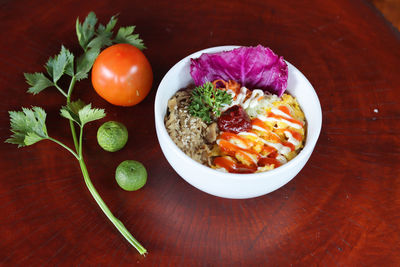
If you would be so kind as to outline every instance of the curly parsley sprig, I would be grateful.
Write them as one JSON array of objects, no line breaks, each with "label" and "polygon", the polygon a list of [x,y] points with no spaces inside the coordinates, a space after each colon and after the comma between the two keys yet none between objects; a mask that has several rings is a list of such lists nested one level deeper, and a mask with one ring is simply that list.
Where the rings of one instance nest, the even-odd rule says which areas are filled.
[{"label": "curly parsley sprig", "polygon": [[[83,158],[82,146],[83,140],[83,128],[88,123],[102,118],[106,115],[103,109],[92,108],[90,103],[86,105],[82,100],[71,101],[71,95],[77,81],[87,78],[90,71],[96,58],[100,54],[101,49],[114,43],[129,43],[141,49],[145,48],[144,44],[137,34],[132,34],[134,30],[134,26],[120,28],[113,39],[113,30],[117,22],[116,16],[112,16],[107,25],[99,24],[96,29],[97,19],[94,12],[90,12],[82,24],[80,23],[78,18],[76,22],[76,31],[79,43],[85,53],[76,58],[69,50],[62,46],[59,54],[50,58],[45,65],[46,73],[24,73],[26,81],[30,86],[27,93],[37,94],[49,87],[55,87],[66,99],[66,106],[62,107],[60,111],[61,116],[69,120],[72,137],[74,142],[75,150],[71,148],[59,141],[49,136],[46,125],[46,113],[41,107],[22,108],[22,111],[9,111],[12,136],[5,141],[8,143],[15,144],[19,147],[28,146],[33,144],[42,140],[49,140],[54,142],[66,149],[78,160],[84,179],[88,189],[97,203],[108,218],[131,245],[135,247],[143,256],[148,251],[133,237],[120,220],[114,216],[100,196],[92,183]],[[63,77],[70,77],[70,83],[67,90],[63,90],[57,83]],[[75,123],[80,130],[78,139],[75,128]]]},{"label": "curly parsley sprig", "polygon": [[214,86],[211,82],[207,82],[200,86],[196,87],[191,94],[191,100],[189,108],[189,111],[191,115],[201,118],[204,122],[208,123],[212,123],[212,117],[218,118],[221,114],[221,108],[225,105],[230,105],[232,102],[232,96],[226,91],[214,87]]}]

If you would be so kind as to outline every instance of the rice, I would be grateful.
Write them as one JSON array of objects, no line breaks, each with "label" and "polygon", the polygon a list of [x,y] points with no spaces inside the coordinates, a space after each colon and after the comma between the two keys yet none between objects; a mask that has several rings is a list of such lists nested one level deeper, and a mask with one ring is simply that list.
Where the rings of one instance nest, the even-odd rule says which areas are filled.
[{"label": "rice", "polygon": [[187,89],[179,90],[168,102],[168,111],[165,120],[165,125],[168,133],[176,145],[187,155],[201,164],[209,165],[211,164],[209,156],[212,146],[211,144],[216,140],[218,129],[216,122],[208,125],[199,118],[191,116],[188,109],[190,102],[190,96],[192,89]]}]

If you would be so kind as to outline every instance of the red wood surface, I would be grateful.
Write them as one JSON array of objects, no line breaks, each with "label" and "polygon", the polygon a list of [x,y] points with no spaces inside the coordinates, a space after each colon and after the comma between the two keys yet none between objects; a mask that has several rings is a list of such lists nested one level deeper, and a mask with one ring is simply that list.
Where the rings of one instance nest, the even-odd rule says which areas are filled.
[{"label": "red wood surface", "polygon": [[[222,266],[243,265],[294,266],[395,266],[400,264],[400,138],[400,102],[400,35],[384,19],[372,5],[360,0],[310,1],[116,1],[0,1],[0,139],[0,217],[0,266],[55,266],[124,266],[132,264],[182,266],[199,265]],[[260,44],[270,47],[301,70],[308,78],[318,93],[323,111],[323,128],[315,150],[306,166],[289,184],[265,196],[246,200],[230,200],[211,196],[192,187],[177,175],[162,154],[155,133],[153,106],[157,86],[168,69],[179,60],[192,52],[212,46],[232,44],[255,45]],[[72,156],[52,142],[45,141],[20,149],[3,141],[10,135],[8,111],[36,105],[44,107],[48,114],[48,129],[50,134],[72,146],[68,122],[59,116],[59,109],[65,100],[56,90],[49,89],[36,96],[25,93],[27,89],[22,72],[43,71],[42,65],[64,45],[75,52],[80,52],[75,33],[75,17],[84,18],[93,9],[104,24],[112,14],[120,13],[119,25],[135,25],[148,48],[145,52],[154,70],[154,84],[150,95],[137,106],[126,108],[112,106],[97,96],[88,80],[79,83],[73,95],[107,110],[107,118],[88,125],[84,138],[84,153],[94,185],[114,213],[149,251],[147,257],[140,256],[109,223],[86,188],[77,162]],[[146,187],[136,192],[126,192],[120,189],[114,179],[114,171],[119,162],[128,159],[139,160],[148,168],[149,178]],[[102,151],[96,143],[96,128],[105,120],[119,120],[128,127],[130,138],[125,149],[112,154]]]}]

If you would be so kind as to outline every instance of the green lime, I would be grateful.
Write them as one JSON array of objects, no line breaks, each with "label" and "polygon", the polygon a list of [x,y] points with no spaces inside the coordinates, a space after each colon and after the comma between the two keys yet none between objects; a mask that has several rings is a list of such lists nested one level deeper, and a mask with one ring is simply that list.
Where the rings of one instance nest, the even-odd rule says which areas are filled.
[{"label": "green lime", "polygon": [[139,189],[143,187],[147,180],[147,172],[143,164],[137,161],[131,160],[125,160],[116,168],[116,172],[115,176],[117,182],[121,188],[127,191],[134,191]]},{"label": "green lime", "polygon": [[127,142],[128,138],[128,132],[126,127],[121,123],[114,121],[108,121],[100,126],[97,132],[97,136],[98,144],[105,150],[110,152],[114,152],[119,150],[123,148]]}]

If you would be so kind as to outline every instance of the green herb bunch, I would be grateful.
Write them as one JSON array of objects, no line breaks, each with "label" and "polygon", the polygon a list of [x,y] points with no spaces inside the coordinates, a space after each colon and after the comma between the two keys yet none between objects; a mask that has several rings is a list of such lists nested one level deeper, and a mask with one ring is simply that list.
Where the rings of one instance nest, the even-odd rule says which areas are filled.
[{"label": "green herb bunch", "polygon": [[[55,87],[62,95],[66,97],[66,105],[61,108],[60,115],[69,120],[72,136],[74,143],[74,149],[49,136],[46,125],[46,112],[40,107],[22,108],[22,111],[9,111],[12,136],[5,142],[18,145],[18,147],[28,146],[42,140],[49,140],[54,142],[61,146],[71,153],[79,162],[85,183],[93,197],[107,217],[127,240],[132,245],[143,255],[148,251],[133,237],[120,220],[114,216],[100,196],[92,183],[83,158],[82,147],[84,126],[88,123],[102,118],[106,115],[103,109],[92,108],[90,104],[85,104],[82,100],[71,101],[71,96],[76,82],[86,78],[102,48],[117,43],[129,43],[141,49],[145,48],[143,41],[139,38],[138,34],[133,34],[135,26],[124,27],[120,27],[114,38],[113,30],[117,22],[117,16],[112,16],[107,25],[99,24],[96,29],[97,19],[94,12],[90,12],[81,25],[79,17],[76,22],[76,31],[79,43],[83,50],[83,54],[76,58],[69,50],[62,46],[59,54],[53,57],[50,57],[45,66],[46,73],[25,73],[24,75],[27,83],[31,86],[28,90],[29,93],[37,94],[49,87]],[[67,90],[63,90],[57,83],[63,77],[71,79]],[[77,125],[79,130],[79,139],[76,132],[75,125]]]},{"label": "green herb bunch", "polygon": [[200,86],[196,87],[191,94],[191,100],[189,108],[189,111],[191,115],[201,118],[204,122],[208,123],[212,123],[212,118],[218,118],[221,114],[221,108],[225,105],[230,105],[232,102],[232,96],[226,91],[216,88],[214,86],[211,82],[207,82]]}]

